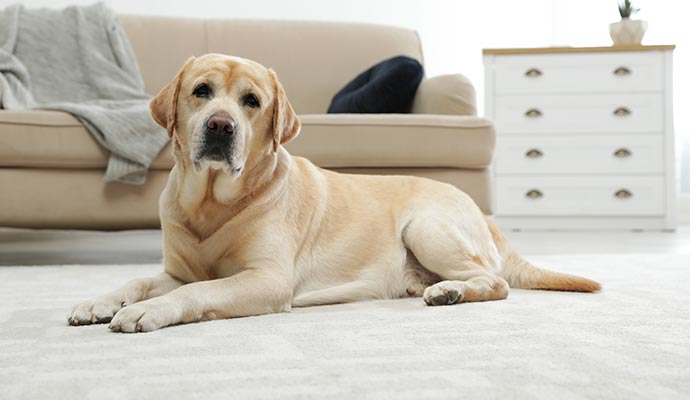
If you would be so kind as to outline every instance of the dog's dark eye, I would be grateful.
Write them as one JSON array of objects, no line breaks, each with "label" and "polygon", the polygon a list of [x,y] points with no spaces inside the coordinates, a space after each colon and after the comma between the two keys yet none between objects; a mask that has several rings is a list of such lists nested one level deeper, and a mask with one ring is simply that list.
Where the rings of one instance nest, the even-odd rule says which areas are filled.
[{"label": "dog's dark eye", "polygon": [[212,91],[209,85],[205,83],[202,83],[195,88],[193,92],[193,95],[199,98],[209,98],[211,95]]},{"label": "dog's dark eye", "polygon": [[260,104],[258,99],[254,94],[250,93],[245,95],[244,95],[242,99],[244,105],[248,106],[252,108],[256,108],[260,107]]}]

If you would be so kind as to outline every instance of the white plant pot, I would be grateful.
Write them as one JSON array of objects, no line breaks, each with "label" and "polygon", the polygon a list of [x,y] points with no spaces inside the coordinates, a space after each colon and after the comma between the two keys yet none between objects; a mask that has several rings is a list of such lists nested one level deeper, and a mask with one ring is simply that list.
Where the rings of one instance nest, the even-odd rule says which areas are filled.
[{"label": "white plant pot", "polygon": [[610,35],[615,46],[621,46],[640,45],[648,25],[646,21],[638,20],[631,20],[626,18],[618,22],[610,24]]}]

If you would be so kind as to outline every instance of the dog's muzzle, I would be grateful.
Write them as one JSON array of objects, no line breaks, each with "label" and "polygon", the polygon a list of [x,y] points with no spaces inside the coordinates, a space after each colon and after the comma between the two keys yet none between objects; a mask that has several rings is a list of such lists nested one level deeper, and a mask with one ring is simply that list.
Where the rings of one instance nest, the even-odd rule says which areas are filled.
[{"label": "dog's muzzle", "polygon": [[234,145],[236,129],[236,122],[228,113],[220,112],[212,115],[206,120],[203,137],[202,141],[196,156],[197,161],[204,159],[211,161],[225,161],[229,164],[233,164],[231,158]]}]

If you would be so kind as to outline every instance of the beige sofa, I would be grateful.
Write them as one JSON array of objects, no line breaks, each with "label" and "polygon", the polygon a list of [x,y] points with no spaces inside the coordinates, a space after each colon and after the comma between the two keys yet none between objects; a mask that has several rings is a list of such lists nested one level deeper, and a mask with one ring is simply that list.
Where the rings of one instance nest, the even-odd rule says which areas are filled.
[{"label": "beige sofa", "polygon": [[[494,132],[491,122],[475,116],[474,89],[460,74],[423,79],[416,96],[412,114],[368,115],[325,115],[333,94],[361,71],[386,58],[401,54],[423,61],[419,37],[413,30],[374,25],[318,22],[207,20],[136,16],[121,16],[121,20],[137,55],[148,92],[154,94],[170,79],[189,56],[213,52],[231,54],[253,59],[276,70],[302,122],[301,135],[286,147],[292,154],[307,157],[320,166],[341,171],[370,174],[411,174],[448,182],[468,192],[486,213],[491,213],[490,177],[488,171],[494,147]],[[169,147],[164,148],[152,165],[145,186],[136,186],[102,181],[108,155],[73,116],[65,113],[49,111],[18,111],[0,110],[0,226],[109,229],[158,227],[157,200],[173,163]]]}]

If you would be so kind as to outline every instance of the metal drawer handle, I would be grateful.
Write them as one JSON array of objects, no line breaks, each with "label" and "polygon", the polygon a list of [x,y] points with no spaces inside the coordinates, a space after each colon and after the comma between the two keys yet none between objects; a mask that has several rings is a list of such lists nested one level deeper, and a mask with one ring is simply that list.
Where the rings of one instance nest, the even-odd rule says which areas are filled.
[{"label": "metal drawer handle", "polygon": [[622,117],[630,115],[632,113],[631,110],[626,107],[620,107],[616,109],[615,109],[613,113],[615,116]]},{"label": "metal drawer handle", "polygon": [[543,75],[542,71],[537,68],[530,68],[525,72],[525,76],[531,78],[533,78],[538,77]]},{"label": "metal drawer handle", "polygon": [[633,195],[634,194],[630,191],[626,189],[622,189],[615,192],[615,197],[621,199],[627,199],[632,197]]},{"label": "metal drawer handle", "polygon": [[626,158],[631,156],[633,154],[632,153],[629,149],[625,148],[619,148],[612,154],[616,157],[621,158]]},{"label": "metal drawer handle", "polygon": [[630,69],[624,66],[623,66],[616,68],[613,72],[614,75],[619,76],[624,76],[629,75],[633,72]]},{"label": "metal drawer handle", "polygon": [[538,149],[529,149],[525,154],[526,157],[533,158],[539,158],[543,156],[543,152]]},{"label": "metal drawer handle", "polygon": [[533,199],[537,199],[543,197],[543,193],[539,190],[535,189],[532,189],[527,192],[525,196],[528,198]]},{"label": "metal drawer handle", "polygon": [[528,109],[525,113],[525,116],[531,118],[537,118],[542,116],[543,114],[540,110],[535,108],[530,108],[532,109]]}]

